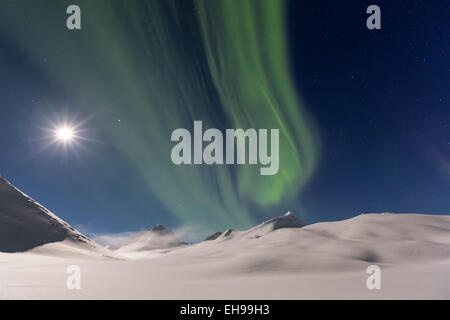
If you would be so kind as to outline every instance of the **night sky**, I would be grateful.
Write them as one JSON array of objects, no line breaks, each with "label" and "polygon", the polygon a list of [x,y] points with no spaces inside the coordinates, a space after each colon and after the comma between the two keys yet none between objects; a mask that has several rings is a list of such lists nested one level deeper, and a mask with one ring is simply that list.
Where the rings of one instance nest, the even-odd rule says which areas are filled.
[{"label": "night sky", "polygon": [[[113,7],[105,0],[93,5],[91,1],[13,1],[0,1],[0,120],[0,173],[23,191],[68,222],[89,233],[136,231],[159,223],[175,228],[188,225],[208,232],[229,227],[244,228],[290,210],[308,222],[336,220],[370,212],[407,212],[450,214],[450,3],[446,1],[285,1],[139,1],[133,2],[117,1]],[[277,127],[268,102],[286,127],[280,136],[280,174],[266,179],[254,174],[253,168],[217,167],[176,167],[170,161],[170,134],[175,128],[192,126],[192,120],[202,120],[210,127]],[[73,144],[50,143],[49,132],[66,122],[77,127],[79,138]],[[72,3],[80,5],[82,12],[82,31],[68,31],[65,26],[65,8]],[[382,14],[382,30],[367,30],[365,9],[372,4],[380,5]],[[285,139],[294,141],[294,147],[282,144]]]}]

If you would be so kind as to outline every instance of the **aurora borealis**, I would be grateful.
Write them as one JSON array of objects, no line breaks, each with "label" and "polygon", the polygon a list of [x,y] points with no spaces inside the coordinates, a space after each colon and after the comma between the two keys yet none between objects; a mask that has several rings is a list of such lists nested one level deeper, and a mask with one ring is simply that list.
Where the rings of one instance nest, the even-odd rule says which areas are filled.
[{"label": "aurora borealis", "polygon": [[[56,80],[69,94],[86,96],[97,105],[107,105],[110,99],[120,102],[118,113],[126,113],[129,124],[126,131],[112,130],[108,132],[110,139],[145,180],[149,190],[175,215],[184,222],[230,224],[240,227],[248,226],[251,222],[248,205],[264,208],[293,200],[313,171],[317,155],[317,142],[312,121],[307,119],[306,111],[298,98],[290,78],[284,21],[285,2],[256,1],[197,1],[188,4],[180,1],[152,1],[142,2],[116,1],[82,1],[83,27],[79,34],[71,34],[53,23],[59,7],[48,6],[47,30],[53,36],[37,44],[31,30],[18,28],[23,47],[51,78]],[[236,128],[280,128],[280,172],[272,177],[261,177],[255,167],[175,167],[169,160],[171,144],[168,138],[172,130],[199,119],[218,128],[226,124]],[[41,62],[45,55],[54,67],[49,70]],[[182,207],[174,205],[173,196],[183,203]],[[260,18],[254,15],[260,11]]]},{"label": "aurora borealis", "polygon": [[[97,222],[109,216],[120,224],[121,216],[131,215],[136,225],[149,223],[169,214],[173,225],[192,225],[212,230],[228,227],[244,228],[284,210],[293,209],[304,219],[316,220],[324,214],[322,196],[332,210],[337,195],[346,187],[336,186],[336,192],[329,186],[348,181],[336,172],[355,173],[355,180],[365,181],[364,174],[372,170],[360,167],[359,157],[362,144],[346,146],[334,126],[354,129],[347,137],[364,135],[364,120],[352,120],[362,109],[335,116],[334,112],[343,111],[356,100],[341,87],[342,82],[334,76],[348,72],[339,66],[346,52],[328,56],[327,49],[319,49],[309,56],[313,49],[329,45],[324,39],[321,43],[315,32],[329,35],[339,28],[326,25],[339,23],[323,17],[311,27],[305,13],[319,12],[298,1],[250,0],[187,0],[111,1],[107,0],[59,1],[54,3],[39,1],[2,1],[0,13],[0,37],[21,60],[17,65],[26,65],[35,76],[30,82],[45,83],[46,98],[33,107],[31,123],[32,128],[43,126],[40,122],[50,110],[52,118],[62,106],[79,115],[77,120],[94,119],[85,125],[95,132],[97,144],[88,142],[82,147],[95,153],[108,148],[106,153],[98,152],[96,169],[86,170],[89,164],[79,156],[76,173],[82,179],[99,179],[92,183],[89,197],[79,196],[78,201],[94,204],[97,190],[104,200],[88,216],[100,211]],[[280,130],[279,172],[272,176],[261,176],[258,166],[199,165],[175,166],[170,159],[172,144],[170,134],[177,128],[190,128],[195,120],[203,121],[204,128],[263,128]],[[82,29],[70,31],[65,26],[65,8],[74,3],[80,6],[82,13]],[[379,178],[385,171],[392,177],[398,158],[377,161]],[[129,190],[122,194],[116,186],[110,193],[108,185],[117,171],[121,173],[121,188]],[[318,75],[327,78],[321,82],[328,84],[317,94],[310,85]],[[381,142],[374,147],[378,154],[386,154],[382,148],[396,149],[388,139],[383,146]],[[375,195],[378,191],[371,191],[377,205],[395,209]],[[340,41],[334,40],[331,51],[340,46]],[[342,197],[351,202],[351,191]],[[359,203],[351,209],[366,210]],[[354,63],[350,59],[346,65],[350,71]],[[361,62],[368,70],[373,68],[370,63]],[[86,223],[87,216],[79,219],[81,224]],[[117,204],[121,209],[106,209]],[[78,188],[83,184],[77,181],[73,188]],[[318,165],[331,166],[319,170]],[[366,10],[361,10],[363,22]],[[66,172],[71,170],[66,161]],[[334,158],[337,152],[342,158]],[[136,199],[141,203],[135,207]]]}]

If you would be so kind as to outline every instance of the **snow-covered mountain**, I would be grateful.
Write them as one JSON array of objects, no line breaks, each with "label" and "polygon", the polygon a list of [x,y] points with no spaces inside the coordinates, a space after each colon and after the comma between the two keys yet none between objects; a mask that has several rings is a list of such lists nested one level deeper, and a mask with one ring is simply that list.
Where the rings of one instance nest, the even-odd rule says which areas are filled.
[{"label": "snow-covered mountain", "polygon": [[115,252],[120,253],[132,252],[145,251],[157,249],[164,249],[182,246],[187,244],[187,243],[180,241],[172,231],[159,224],[150,229],[140,233],[128,241],[121,247]]},{"label": "snow-covered mountain", "polygon": [[[140,233],[128,241],[116,251],[119,254],[130,257],[136,257],[135,255],[131,255],[129,254],[160,249],[178,249],[178,247],[187,245],[187,243],[180,241],[173,232],[161,225],[156,225],[156,226],[146,231]],[[223,240],[253,238],[257,238],[276,230],[284,228],[299,228],[307,225],[290,212],[289,212],[284,215],[267,221],[248,230],[244,231],[229,229],[224,232],[217,232],[207,237],[203,242],[210,242],[217,243]],[[138,257],[144,257],[140,253]]]},{"label": "snow-covered mountain", "polygon": [[222,235],[223,232],[217,232],[213,234],[212,234],[204,239],[203,241],[209,241],[217,239],[218,237]]},{"label": "snow-covered mountain", "polygon": [[287,212],[285,215],[274,218],[264,222],[252,228],[245,231],[241,231],[229,229],[219,235],[217,233],[213,235],[215,239],[208,239],[211,240],[223,240],[252,238],[258,238],[276,230],[280,229],[299,228],[306,226],[306,223],[301,220],[295,216],[292,212]]},{"label": "snow-covered mountain", "polygon": [[34,200],[19,190],[4,178],[0,176],[0,252],[23,252],[50,243],[65,242],[70,245],[78,247],[87,250],[102,251],[101,247],[93,241],[89,239],[79,232],[74,228]]}]

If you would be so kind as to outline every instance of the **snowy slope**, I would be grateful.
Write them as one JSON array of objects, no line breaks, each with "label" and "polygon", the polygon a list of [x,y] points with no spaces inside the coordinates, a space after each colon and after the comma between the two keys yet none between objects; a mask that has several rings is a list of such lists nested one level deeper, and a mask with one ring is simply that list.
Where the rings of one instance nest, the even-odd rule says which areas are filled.
[{"label": "snowy slope", "polygon": [[306,224],[292,213],[288,211],[285,215],[274,218],[264,222],[250,229],[245,231],[241,231],[230,229],[227,230],[220,235],[216,236],[215,239],[209,239],[212,240],[220,240],[241,239],[245,239],[258,238],[279,229],[292,228],[300,228],[306,226]]},{"label": "snowy slope", "polygon": [[214,257],[215,265],[225,273],[241,271],[245,273],[273,272],[277,273],[292,272],[337,272],[361,270],[368,264],[377,264],[389,266],[450,262],[450,216],[441,216],[410,214],[387,214],[367,214],[343,221],[318,223],[301,227],[291,227],[287,223],[285,228],[273,228],[283,216],[262,224],[247,231],[235,231],[229,230],[213,241],[206,241],[188,248],[167,254],[167,258],[173,256],[191,258]]},{"label": "snowy slope", "polygon": [[31,198],[20,191],[4,178],[0,176],[0,252],[21,252],[47,244],[52,243],[64,243],[70,246],[75,246],[87,250],[102,251],[103,249],[94,242],[86,237]]},{"label": "snowy slope", "polygon": [[[83,290],[71,291],[66,288],[66,269],[69,261],[56,255],[44,257],[33,255],[34,251],[54,244],[42,246],[25,253],[13,254],[0,253],[0,298],[23,298],[40,299],[44,298],[85,299],[123,298],[130,299],[351,299],[450,299],[450,216],[406,214],[367,214],[343,221],[318,223],[301,227],[297,224],[286,223],[286,215],[273,219],[247,231],[231,231],[234,236],[227,239],[206,241],[193,245],[168,248],[163,254],[154,254],[157,250],[141,251],[133,259],[121,260],[101,259],[97,260],[71,259],[70,264],[80,265],[83,269]],[[381,268],[382,290],[367,290],[366,283],[368,276],[367,267],[374,264]]]}]

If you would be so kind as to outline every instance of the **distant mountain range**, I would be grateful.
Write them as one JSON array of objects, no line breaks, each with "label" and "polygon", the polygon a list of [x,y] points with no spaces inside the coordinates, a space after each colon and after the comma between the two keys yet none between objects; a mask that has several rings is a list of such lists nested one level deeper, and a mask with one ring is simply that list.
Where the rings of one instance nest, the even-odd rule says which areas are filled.
[{"label": "distant mountain range", "polygon": [[[145,251],[157,249],[165,249],[188,245],[187,243],[180,241],[172,231],[159,224],[154,227],[137,235],[138,236],[132,238],[116,251],[118,253]],[[227,240],[235,238],[257,238],[270,232],[283,228],[299,228],[307,225],[290,212],[285,214],[285,215],[269,220],[246,231],[241,231],[229,229],[224,232],[217,232],[207,237],[204,241],[216,241]]]},{"label": "distant mountain range", "polygon": [[[119,248],[108,247],[104,248],[81,233],[34,200],[19,190],[4,178],[0,176],[0,252],[23,252],[49,243],[68,242],[72,245],[79,246],[86,250],[112,250],[119,254],[130,252],[138,252],[159,249],[166,249],[189,245],[176,237],[175,233],[159,224],[150,229],[140,233],[128,241]],[[306,224],[289,212],[284,215],[265,222],[246,231],[240,231],[229,229],[224,232],[217,232],[205,239],[205,241],[216,241],[229,240],[235,238],[256,238],[280,228],[300,228]]]}]

